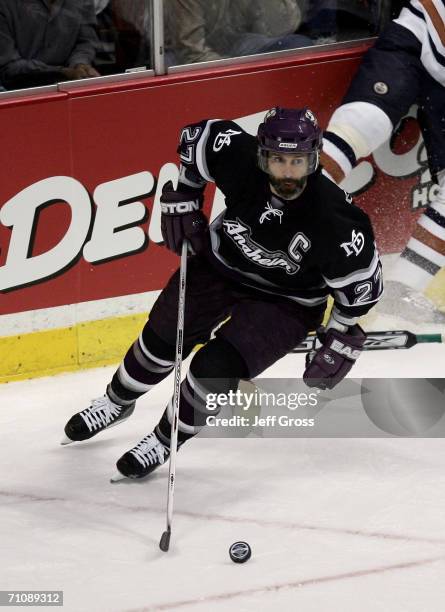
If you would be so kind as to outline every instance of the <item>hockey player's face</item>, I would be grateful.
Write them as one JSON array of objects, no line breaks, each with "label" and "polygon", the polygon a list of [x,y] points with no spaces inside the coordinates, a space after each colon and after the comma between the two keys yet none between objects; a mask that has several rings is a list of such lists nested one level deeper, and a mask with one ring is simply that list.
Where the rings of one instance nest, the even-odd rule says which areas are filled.
[{"label": "hockey player's face", "polygon": [[268,167],[270,178],[270,182],[277,194],[283,197],[288,198],[296,197],[301,191],[305,185],[308,172],[308,160],[307,155],[284,153],[274,153],[270,152],[268,159]]}]

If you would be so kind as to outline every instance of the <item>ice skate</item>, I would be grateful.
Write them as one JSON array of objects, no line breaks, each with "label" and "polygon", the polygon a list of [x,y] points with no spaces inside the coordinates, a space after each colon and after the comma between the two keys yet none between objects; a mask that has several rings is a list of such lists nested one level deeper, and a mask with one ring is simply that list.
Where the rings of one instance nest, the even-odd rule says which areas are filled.
[{"label": "ice skate", "polygon": [[106,393],[104,396],[93,400],[88,408],[72,416],[67,423],[65,427],[65,437],[61,442],[62,446],[77,441],[81,441],[88,440],[102,431],[120,423],[129,418],[133,412],[135,407],[135,402],[126,406],[122,406],[113,402]]},{"label": "ice skate", "polygon": [[134,447],[123,455],[116,463],[117,473],[111,478],[111,482],[116,482],[125,478],[136,479],[143,478],[165,463],[170,454],[169,448],[161,442],[154,432],[145,437]]},{"label": "ice skate", "polygon": [[398,281],[387,281],[385,284],[385,293],[375,309],[375,314],[382,314],[405,319],[417,324],[440,324],[445,325],[445,313],[438,310],[432,301],[419,292]]}]

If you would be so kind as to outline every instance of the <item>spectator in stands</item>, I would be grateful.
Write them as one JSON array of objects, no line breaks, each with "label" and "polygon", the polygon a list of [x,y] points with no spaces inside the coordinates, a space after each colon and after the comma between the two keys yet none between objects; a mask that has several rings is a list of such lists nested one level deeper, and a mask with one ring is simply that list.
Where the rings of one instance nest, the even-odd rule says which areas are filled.
[{"label": "spectator in stands", "polygon": [[112,0],[113,19],[116,32],[116,57],[118,69],[122,71],[129,68],[146,66],[150,66],[151,62],[150,53],[150,23],[149,6],[147,0]]},{"label": "spectator in stands", "polygon": [[116,72],[116,32],[113,21],[113,12],[111,0],[94,0],[96,19],[96,27],[97,39],[96,48],[95,65],[101,74],[111,74]]},{"label": "spectator in stands", "polygon": [[338,37],[337,26],[337,0],[313,0],[308,4],[305,23],[303,25],[303,31],[308,33],[316,44],[328,44],[337,41]]},{"label": "spectator in stands", "polygon": [[[152,63],[151,54],[151,33],[150,4],[149,0],[112,0],[113,14],[117,40],[116,46],[117,68],[123,70],[135,67],[145,67],[150,68]],[[172,22],[169,12],[169,0],[165,0],[164,21],[164,54],[166,65],[170,66],[176,64],[176,58],[172,49],[170,38],[170,29]]]},{"label": "spectator in stands", "polygon": [[95,9],[93,0],[0,0],[0,78],[6,89],[43,85],[64,80],[72,80],[100,76],[93,64],[97,39],[95,28]]},{"label": "spectator in stands", "polygon": [[93,0],[96,15],[100,14],[101,12],[105,10],[108,5],[109,7],[110,1],[111,0]]},{"label": "spectator in stands", "polygon": [[304,21],[299,31],[311,37],[316,45],[327,44],[376,35],[380,30],[390,19],[392,3],[387,0],[312,0],[308,3]]},{"label": "spectator in stands", "polygon": [[224,58],[300,47],[312,44],[310,39],[295,33],[301,23],[302,15],[297,0],[169,0],[167,4],[173,48],[180,63],[190,63],[214,60]]}]

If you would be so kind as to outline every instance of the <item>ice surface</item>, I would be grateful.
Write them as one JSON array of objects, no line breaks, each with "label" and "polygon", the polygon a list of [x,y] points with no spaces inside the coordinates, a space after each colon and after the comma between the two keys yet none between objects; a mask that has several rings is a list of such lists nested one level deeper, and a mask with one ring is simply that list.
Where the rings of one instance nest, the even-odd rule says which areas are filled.
[{"label": "ice surface", "polygon": [[[348,612],[442,612],[445,608],[445,445],[442,439],[197,439],[184,446],[178,457],[174,525],[170,551],[162,554],[157,545],[165,527],[166,467],[145,481],[108,484],[117,458],[151,430],[171,393],[171,377],[140,401],[132,419],[87,443],[61,447],[59,443],[67,417],[88,405],[90,398],[100,395],[115,368],[101,369],[5,385],[1,390],[0,570],[0,589],[64,589],[64,611],[130,612],[154,610]],[[445,345],[420,345],[410,350],[364,353],[354,369],[354,376],[444,377]],[[276,378],[302,373],[303,356],[291,354],[265,373]],[[234,565],[227,554],[230,544],[239,539],[249,541],[254,555],[246,565]]]}]

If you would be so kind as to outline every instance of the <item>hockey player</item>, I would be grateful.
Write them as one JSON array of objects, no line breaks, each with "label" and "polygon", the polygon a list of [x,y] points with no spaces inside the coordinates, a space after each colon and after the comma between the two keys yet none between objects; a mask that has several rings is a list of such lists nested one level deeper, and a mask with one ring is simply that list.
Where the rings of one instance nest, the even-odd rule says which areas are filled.
[{"label": "hockey player", "polygon": [[445,6],[443,0],[410,0],[397,19],[393,20],[374,45],[364,56],[363,61],[344,98],[341,106],[334,112],[324,135],[322,161],[326,171],[339,184],[357,163],[359,159],[368,156],[388,139],[394,129],[413,104],[418,103],[418,118],[422,131],[432,177],[439,186],[436,196],[419,219],[413,234],[397,263],[387,276],[386,293],[378,309],[389,314],[400,314],[414,321],[445,323],[445,313],[440,313],[422,293],[440,269],[445,266]]},{"label": "hockey player", "polygon": [[[319,161],[322,133],[311,110],[273,108],[266,116],[255,139],[232,121],[207,120],[183,128],[178,152],[181,160],[179,181],[176,191],[170,182],[163,188],[161,228],[166,247],[178,254],[185,237],[195,253],[188,260],[183,357],[187,356],[197,344],[207,344],[196,353],[181,387],[178,440],[180,446],[200,431],[213,411],[206,408],[206,394],[236,391],[240,379],[254,378],[290,351],[312,330],[320,326],[329,293],[334,296],[334,306],[327,326],[318,333],[323,346],[308,359],[303,378],[309,386],[331,388],[345,377],[362,350],[365,336],[356,319],[374,306],[382,291],[381,267],[369,219],[338,186],[320,173]],[[106,389],[106,394],[69,420],[65,428],[66,442],[85,440],[130,416],[138,398],[167,376],[174,368],[179,275],[177,271],[160,294],[138,339],[133,343]],[[146,476],[169,457],[172,404],[171,400],[155,429],[116,462],[119,473],[134,479]],[[209,225],[201,210],[205,185],[212,180],[224,192],[227,209]],[[210,333],[222,322],[213,340]]]}]

